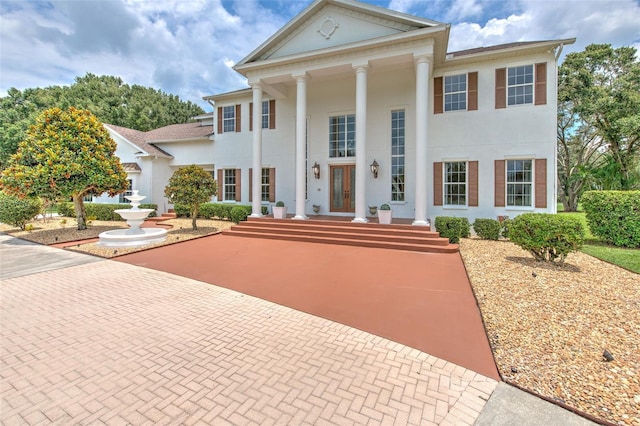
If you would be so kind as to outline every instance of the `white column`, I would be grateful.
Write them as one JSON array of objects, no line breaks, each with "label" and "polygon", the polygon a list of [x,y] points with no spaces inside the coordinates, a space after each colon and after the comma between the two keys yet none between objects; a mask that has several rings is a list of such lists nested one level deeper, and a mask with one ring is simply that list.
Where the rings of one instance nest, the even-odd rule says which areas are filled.
[{"label": "white column", "polygon": [[415,58],[416,70],[416,177],[415,210],[415,218],[412,225],[421,226],[426,226],[429,224],[427,219],[427,130],[429,87],[429,68],[430,66],[429,57],[425,56],[419,56]]},{"label": "white column", "polygon": [[296,143],[295,186],[296,190],[295,211],[295,215],[293,219],[300,220],[308,219],[305,213],[305,168],[306,160],[305,156],[306,148],[306,102],[306,75],[299,75],[295,77],[297,85],[296,106]]},{"label": "white column", "polygon": [[355,218],[351,221],[362,223],[367,222],[366,213],[367,209],[366,200],[366,179],[367,175],[366,152],[366,134],[367,112],[367,66],[355,66],[356,78],[356,121],[355,125],[356,137],[355,145],[356,153],[356,171],[355,194]]},{"label": "white column", "polygon": [[252,85],[253,93],[253,115],[252,119],[253,135],[253,159],[252,166],[253,170],[252,179],[252,212],[251,217],[262,217],[261,200],[262,152],[262,97],[263,93],[261,85],[258,83]]}]

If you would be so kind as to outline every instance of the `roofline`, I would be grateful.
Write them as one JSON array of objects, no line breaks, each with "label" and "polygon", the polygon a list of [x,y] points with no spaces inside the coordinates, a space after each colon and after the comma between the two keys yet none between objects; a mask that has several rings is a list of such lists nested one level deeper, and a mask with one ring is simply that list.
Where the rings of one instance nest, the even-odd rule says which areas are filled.
[{"label": "roofline", "polygon": [[186,138],[170,139],[165,139],[151,140],[147,141],[147,143],[152,144],[161,143],[182,142],[196,141],[201,140],[205,140],[209,141],[209,137],[214,133],[212,132],[204,136]]},{"label": "roofline", "polygon": [[364,40],[343,45],[329,47],[312,51],[299,53],[283,57],[242,64],[238,64],[233,68],[242,75],[251,70],[297,62],[303,60],[308,60],[330,55],[338,52],[342,53],[367,48],[393,44],[397,42],[406,42],[415,39],[423,38],[428,35],[444,32],[448,38],[450,24],[442,24],[435,26],[422,28],[414,31],[399,33],[371,39]]},{"label": "roofline", "polygon": [[233,69],[239,72],[236,68],[250,62],[262,53],[265,48],[285,34],[287,34],[291,28],[295,27],[304,17],[311,14],[329,4],[335,4],[350,9],[354,9],[368,12],[372,14],[388,17],[394,17],[414,25],[431,27],[444,25],[444,23],[423,18],[389,9],[352,0],[316,0],[300,12],[286,24],[270,37],[238,62]]},{"label": "roofline", "polygon": [[[490,46],[479,48],[473,48],[455,52],[448,52],[445,61],[446,64],[453,63],[460,61],[467,61],[473,59],[485,57],[490,58],[493,56],[501,55],[506,53],[531,50],[547,47],[554,49],[561,46],[572,44],[576,41],[576,38],[567,38],[569,39],[549,40],[525,42],[525,44],[515,45],[512,43],[508,43],[501,45]],[[475,52],[466,54],[465,51],[477,51]],[[504,49],[500,47],[504,45]]]},{"label": "roofline", "polygon": [[108,127],[109,130],[113,132],[132,146],[137,149],[142,153],[147,154],[149,153],[142,148],[142,147],[135,143],[131,141],[120,133],[114,129],[108,124],[103,122],[103,126]]},{"label": "roofline", "polygon": [[252,94],[252,89],[250,88],[243,88],[245,89],[241,89],[208,96],[202,98],[207,101],[211,100],[215,101],[216,100],[223,100],[227,98],[233,98],[238,96],[239,95]]}]

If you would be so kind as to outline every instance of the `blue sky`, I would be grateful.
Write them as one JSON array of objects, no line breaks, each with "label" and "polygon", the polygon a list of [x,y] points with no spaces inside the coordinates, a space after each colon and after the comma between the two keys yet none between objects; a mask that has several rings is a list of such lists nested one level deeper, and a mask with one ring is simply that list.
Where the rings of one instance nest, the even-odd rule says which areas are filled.
[{"label": "blue sky", "polygon": [[[306,7],[312,0],[1,0],[0,5],[0,97],[11,87],[24,88],[72,84],[75,77],[88,73],[119,76],[127,83],[153,87],[207,107],[201,97],[245,87],[245,80],[230,68]],[[640,0],[363,0],[367,3],[451,24],[449,51],[516,41],[569,38],[576,37],[578,42],[566,48],[564,53],[583,50],[590,43],[609,43],[615,46],[633,46],[640,51]]]}]

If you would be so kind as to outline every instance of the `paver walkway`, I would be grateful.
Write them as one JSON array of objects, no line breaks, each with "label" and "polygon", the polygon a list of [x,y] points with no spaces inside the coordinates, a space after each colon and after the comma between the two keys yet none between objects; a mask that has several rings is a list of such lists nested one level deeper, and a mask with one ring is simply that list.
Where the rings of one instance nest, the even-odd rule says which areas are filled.
[{"label": "paver walkway", "polygon": [[155,270],[105,260],[5,279],[0,282],[0,422],[5,425],[76,424],[359,424],[472,425],[498,382],[407,346],[334,322],[219,287]]},{"label": "paver walkway", "polygon": [[499,377],[477,304],[459,254],[441,254],[272,240],[216,235],[120,257],[116,260],[171,273],[214,284],[358,328],[423,351],[495,379]]}]

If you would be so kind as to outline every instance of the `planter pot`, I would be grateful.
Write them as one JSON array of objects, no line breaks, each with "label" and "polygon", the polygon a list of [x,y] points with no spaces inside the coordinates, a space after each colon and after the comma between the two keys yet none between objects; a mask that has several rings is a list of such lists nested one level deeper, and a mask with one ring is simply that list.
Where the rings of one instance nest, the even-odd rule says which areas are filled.
[{"label": "planter pot", "polygon": [[287,215],[287,208],[286,206],[282,207],[278,207],[274,206],[273,209],[273,215],[275,219],[286,219]]},{"label": "planter pot", "polygon": [[378,215],[379,223],[382,224],[391,224],[392,220],[392,210],[378,210]]}]

